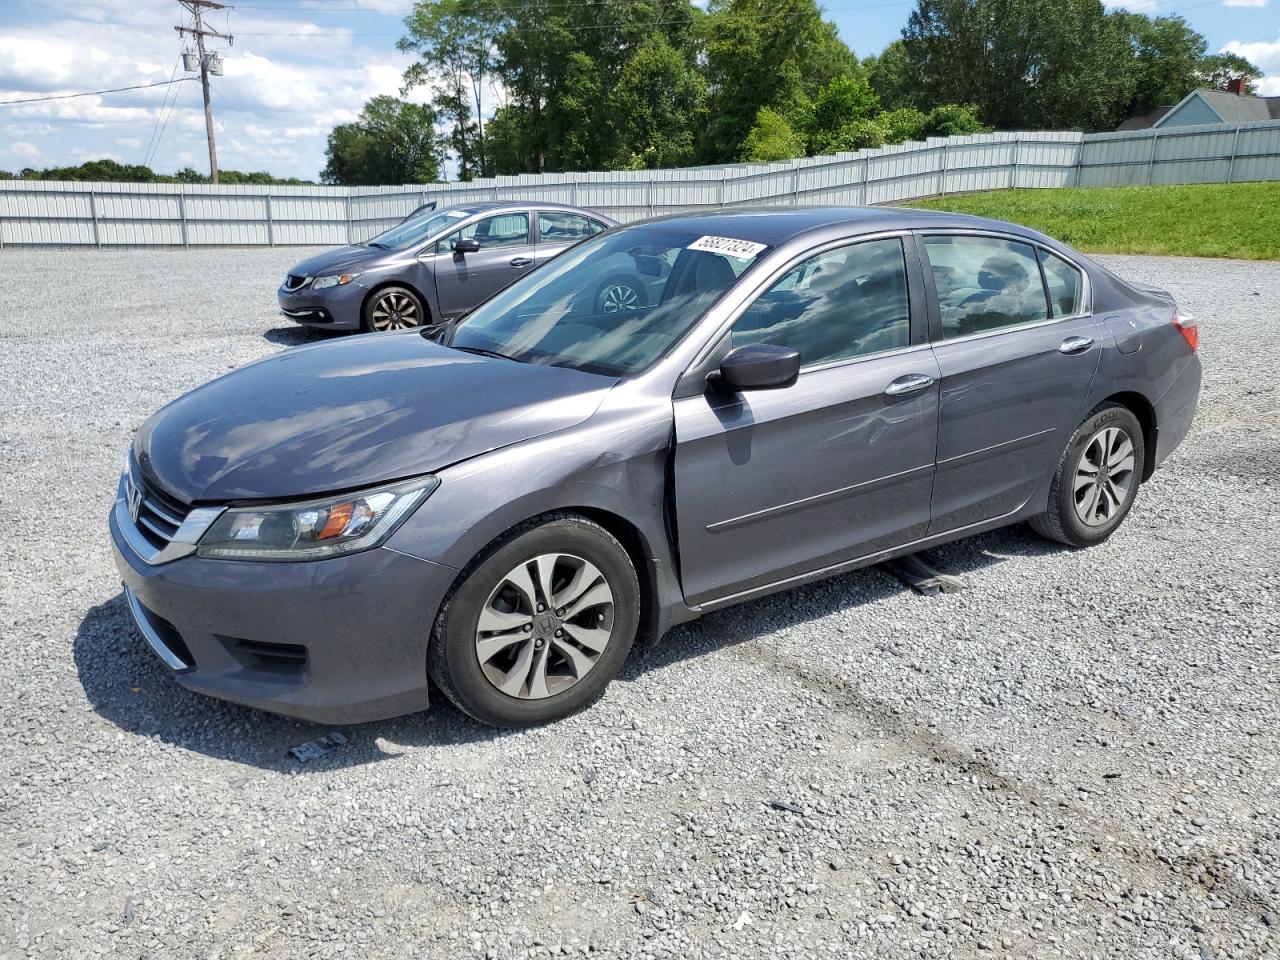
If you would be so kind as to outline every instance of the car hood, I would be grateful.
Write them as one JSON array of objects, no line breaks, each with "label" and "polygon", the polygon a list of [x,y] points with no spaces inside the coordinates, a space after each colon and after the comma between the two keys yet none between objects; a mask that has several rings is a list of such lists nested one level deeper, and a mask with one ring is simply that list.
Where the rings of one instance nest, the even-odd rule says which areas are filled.
[{"label": "car hood", "polygon": [[296,264],[288,271],[290,275],[312,277],[357,272],[362,268],[389,255],[393,251],[357,245],[350,245],[325,251]]},{"label": "car hood", "polygon": [[187,503],[294,498],[363,487],[434,471],[482,453],[569,427],[592,415],[616,379],[568,369],[472,355],[438,345],[415,332],[366,336],[287,350],[251,364],[192,391],[160,410],[138,430],[133,451],[145,476],[168,493]]}]

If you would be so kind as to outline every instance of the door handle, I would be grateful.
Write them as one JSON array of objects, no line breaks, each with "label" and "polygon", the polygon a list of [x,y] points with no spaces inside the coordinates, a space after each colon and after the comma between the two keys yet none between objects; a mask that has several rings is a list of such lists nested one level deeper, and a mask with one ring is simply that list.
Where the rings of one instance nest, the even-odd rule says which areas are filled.
[{"label": "door handle", "polygon": [[1095,342],[1094,338],[1079,336],[1073,336],[1065,339],[1060,345],[1058,349],[1060,353],[1067,355],[1079,354],[1085,352],[1091,348]]},{"label": "door handle", "polygon": [[936,381],[934,377],[920,374],[908,374],[896,379],[885,388],[884,394],[893,397],[907,396],[924,390],[933,385]]},{"label": "door handle", "polygon": [[522,268],[532,263],[532,259],[527,257],[516,257],[510,261],[510,265],[518,268]]}]

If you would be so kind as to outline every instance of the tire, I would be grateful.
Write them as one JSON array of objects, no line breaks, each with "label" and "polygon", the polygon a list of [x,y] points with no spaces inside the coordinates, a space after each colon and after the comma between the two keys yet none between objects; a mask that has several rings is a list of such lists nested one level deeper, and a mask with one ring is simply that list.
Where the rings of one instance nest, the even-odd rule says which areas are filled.
[{"label": "tire", "polygon": [[[1123,522],[1136,498],[1145,460],[1145,444],[1141,425],[1129,408],[1116,404],[1103,404],[1088,415],[1070,439],[1055,471],[1051,485],[1047,512],[1030,520],[1033,529],[1046,538],[1076,547],[1086,547],[1105,541]],[[1105,453],[1109,463],[1104,469],[1098,463]]]},{"label": "tire", "polygon": [[[427,657],[428,675],[456,707],[481,722],[510,729],[534,726],[567,717],[597,700],[626,661],[639,624],[640,592],[636,572],[623,546],[603,528],[576,514],[551,514],[516,527],[489,548],[464,571],[436,619]],[[536,604],[546,601],[543,572],[551,578],[551,597],[561,602],[540,611]]]},{"label": "tire", "polygon": [[421,327],[430,323],[427,311],[420,297],[412,290],[403,286],[393,285],[378,289],[366,299],[362,313],[362,328],[368,332],[382,332]]},{"label": "tire", "polygon": [[608,314],[641,309],[647,305],[647,298],[644,286],[635,275],[623,273],[609,277],[598,287],[593,302],[594,312],[598,314]]}]

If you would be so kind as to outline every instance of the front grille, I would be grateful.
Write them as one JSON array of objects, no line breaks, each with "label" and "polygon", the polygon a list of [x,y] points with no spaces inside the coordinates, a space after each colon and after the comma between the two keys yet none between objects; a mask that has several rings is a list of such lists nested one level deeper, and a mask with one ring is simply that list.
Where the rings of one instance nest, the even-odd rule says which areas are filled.
[{"label": "front grille", "polygon": [[[190,511],[187,505],[165,493],[145,478],[140,480],[140,495],[135,522],[141,534],[155,549],[162,549],[170,543]],[[135,474],[130,477],[130,484],[139,483]]]},{"label": "front grille", "polygon": [[284,285],[286,290],[293,291],[300,289],[308,283],[310,278],[304,276],[288,274]]}]

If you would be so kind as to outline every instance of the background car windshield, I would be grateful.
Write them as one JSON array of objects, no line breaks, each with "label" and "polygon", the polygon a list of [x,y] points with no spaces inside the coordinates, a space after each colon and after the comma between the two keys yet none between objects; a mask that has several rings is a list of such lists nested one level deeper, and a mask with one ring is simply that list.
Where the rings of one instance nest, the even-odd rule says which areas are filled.
[{"label": "background car windshield", "polygon": [[445,211],[428,213],[400,224],[368,241],[369,245],[398,250],[413,246],[438,234],[454,223],[470,215],[466,210],[447,210]]},{"label": "background car windshield", "polygon": [[[699,231],[661,226],[647,226],[608,233],[582,243],[481,305],[455,328],[448,343],[457,348],[496,352],[521,361],[564,366],[611,375],[629,375],[643,370],[669,349],[768,249],[763,245],[745,245],[759,249],[745,257],[688,248],[704,237]],[[637,293],[632,306],[618,310],[606,295],[623,285]]]}]

